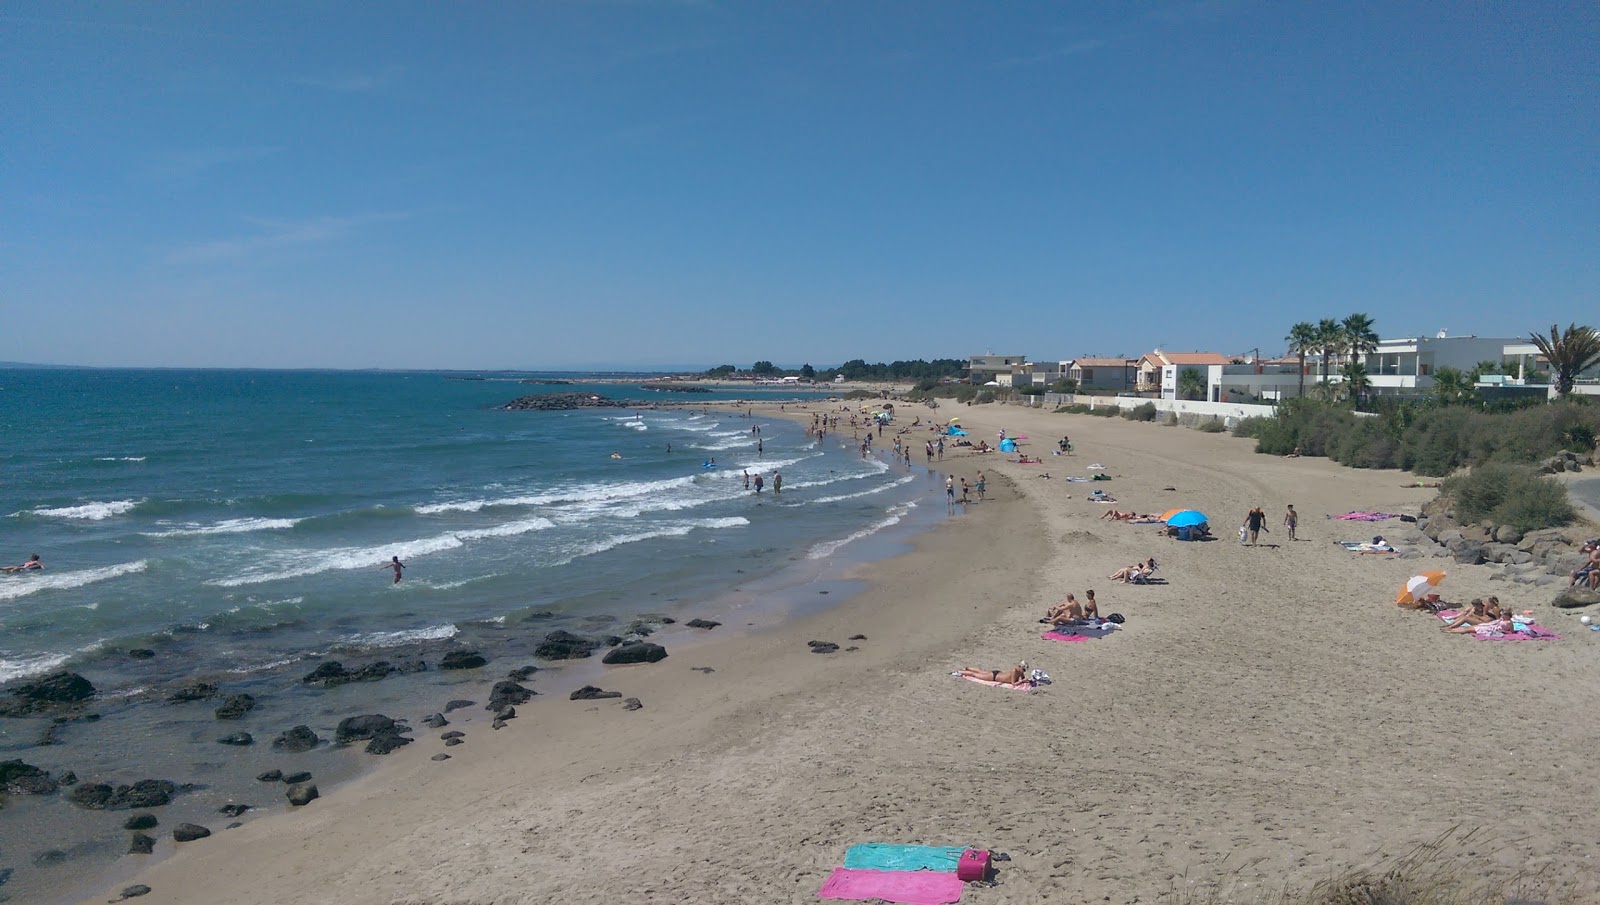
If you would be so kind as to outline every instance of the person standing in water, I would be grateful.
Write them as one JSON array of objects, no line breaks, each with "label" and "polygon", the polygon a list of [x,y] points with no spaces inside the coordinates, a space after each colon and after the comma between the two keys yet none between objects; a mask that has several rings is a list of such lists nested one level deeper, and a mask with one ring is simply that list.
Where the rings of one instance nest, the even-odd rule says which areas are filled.
[{"label": "person standing in water", "polygon": [[773,473],[773,490],[775,495],[781,493],[782,483],[783,480],[781,474],[776,469]]},{"label": "person standing in water", "polygon": [[397,556],[392,556],[390,562],[383,564],[380,568],[393,570],[393,582],[398,583],[401,581],[403,568],[405,568],[405,564],[400,561]]},{"label": "person standing in water", "polygon": [[754,491],[756,495],[760,495],[764,487],[764,479],[760,473],[757,473],[754,477]]}]

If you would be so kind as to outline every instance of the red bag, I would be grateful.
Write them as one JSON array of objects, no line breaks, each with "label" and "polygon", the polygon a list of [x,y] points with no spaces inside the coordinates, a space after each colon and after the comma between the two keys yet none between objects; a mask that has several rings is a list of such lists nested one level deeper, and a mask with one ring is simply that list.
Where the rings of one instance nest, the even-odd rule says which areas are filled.
[{"label": "red bag", "polygon": [[986,850],[966,849],[960,856],[956,871],[958,879],[964,882],[972,882],[986,880],[991,866],[990,852]]}]

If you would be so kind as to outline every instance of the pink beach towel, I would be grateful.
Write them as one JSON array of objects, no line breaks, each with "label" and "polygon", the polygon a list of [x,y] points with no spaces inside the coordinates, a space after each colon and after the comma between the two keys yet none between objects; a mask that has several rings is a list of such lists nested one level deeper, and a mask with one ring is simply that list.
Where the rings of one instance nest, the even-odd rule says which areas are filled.
[{"label": "pink beach towel", "polygon": [[963,890],[963,883],[954,873],[927,871],[882,871],[839,867],[835,869],[819,890],[818,896],[823,899],[853,900],[860,901],[876,899],[909,905],[946,905],[958,902]]},{"label": "pink beach towel", "polygon": [[1041,638],[1047,640],[1071,643],[1088,641],[1090,637],[1079,634],[1067,634],[1053,631],[1042,633]]},{"label": "pink beach towel", "polygon": [[[1512,632],[1495,631],[1491,632],[1473,632],[1470,636],[1479,640],[1502,641],[1551,640],[1560,640],[1561,636],[1531,623],[1526,623],[1523,630]],[[1443,621],[1449,623],[1460,615],[1459,611],[1451,610],[1441,610],[1436,615]]]},{"label": "pink beach towel", "polygon": [[1025,680],[1016,684],[1006,684],[964,675],[959,677],[968,681],[987,686],[1023,691],[1032,691],[1034,687],[1031,682]]},{"label": "pink beach towel", "polygon": [[1346,512],[1348,513],[1330,516],[1330,518],[1340,520],[1369,521],[1381,521],[1400,517],[1396,514],[1372,512]]}]

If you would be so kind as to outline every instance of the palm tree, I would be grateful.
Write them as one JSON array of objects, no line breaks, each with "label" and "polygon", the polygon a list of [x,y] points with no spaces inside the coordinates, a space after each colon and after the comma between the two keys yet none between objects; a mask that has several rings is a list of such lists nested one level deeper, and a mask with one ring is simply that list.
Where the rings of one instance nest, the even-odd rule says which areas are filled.
[{"label": "palm tree", "polygon": [[1365,366],[1358,362],[1352,361],[1346,363],[1341,370],[1344,386],[1347,397],[1359,406],[1364,399],[1370,387],[1370,381]]},{"label": "palm tree", "polygon": [[1178,376],[1178,390],[1181,397],[1187,400],[1196,400],[1203,399],[1206,393],[1207,387],[1206,379],[1198,369],[1193,367],[1183,369]]},{"label": "palm tree", "polygon": [[1374,323],[1370,317],[1364,313],[1352,313],[1344,318],[1340,325],[1345,347],[1351,354],[1353,362],[1358,362],[1361,355],[1375,351],[1379,338],[1373,327]]},{"label": "palm tree", "polygon": [[1308,354],[1316,348],[1317,338],[1316,326],[1308,322],[1300,322],[1293,325],[1285,339],[1288,344],[1287,352],[1299,358],[1299,395],[1303,397],[1305,392],[1305,362]]},{"label": "palm tree", "polygon": [[1317,339],[1316,347],[1322,358],[1322,379],[1325,384],[1329,378],[1330,356],[1342,351],[1344,340],[1342,327],[1338,321],[1330,318],[1324,318],[1318,322],[1315,328]]},{"label": "palm tree", "polygon": [[1569,325],[1565,332],[1559,332],[1558,325],[1552,324],[1548,338],[1536,332],[1530,335],[1530,339],[1549,362],[1557,393],[1564,396],[1572,392],[1576,377],[1582,372],[1600,361],[1600,333],[1588,326]]},{"label": "palm tree", "polygon": [[1432,392],[1435,398],[1443,404],[1449,404],[1469,399],[1473,392],[1473,383],[1465,372],[1457,368],[1446,366],[1436,368],[1433,374],[1433,385]]}]

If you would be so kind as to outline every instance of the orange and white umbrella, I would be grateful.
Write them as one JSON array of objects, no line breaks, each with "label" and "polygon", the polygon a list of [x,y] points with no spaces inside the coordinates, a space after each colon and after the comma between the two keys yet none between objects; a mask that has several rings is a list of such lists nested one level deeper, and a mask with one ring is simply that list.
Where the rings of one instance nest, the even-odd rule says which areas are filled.
[{"label": "orange and white umbrella", "polygon": [[1400,605],[1415,603],[1420,597],[1429,593],[1431,588],[1436,586],[1442,582],[1446,576],[1443,571],[1427,571],[1411,577],[1397,594],[1396,603]]}]

